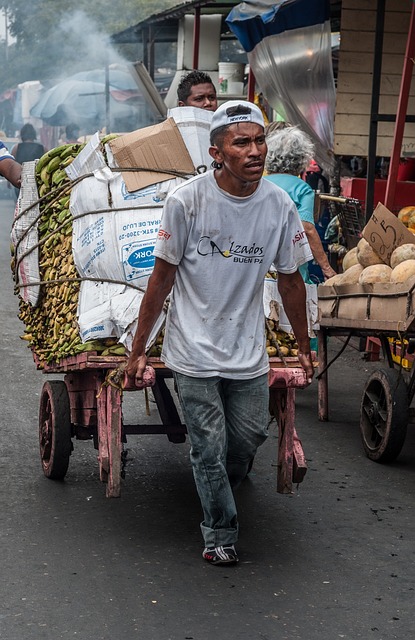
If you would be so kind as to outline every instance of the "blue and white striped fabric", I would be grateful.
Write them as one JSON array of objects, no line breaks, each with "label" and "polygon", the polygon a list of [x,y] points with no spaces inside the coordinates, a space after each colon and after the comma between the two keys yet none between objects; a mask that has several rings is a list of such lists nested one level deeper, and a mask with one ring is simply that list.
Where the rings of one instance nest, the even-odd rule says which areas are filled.
[{"label": "blue and white striped fabric", "polygon": [[8,158],[13,159],[13,157],[9,152],[6,146],[0,141],[0,161],[3,159]]}]

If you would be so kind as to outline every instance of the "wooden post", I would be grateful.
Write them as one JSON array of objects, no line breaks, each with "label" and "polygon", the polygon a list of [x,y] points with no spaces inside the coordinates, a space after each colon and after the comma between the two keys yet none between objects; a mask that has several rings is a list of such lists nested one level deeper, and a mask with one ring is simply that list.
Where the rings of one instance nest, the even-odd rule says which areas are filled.
[{"label": "wooden post", "polygon": [[278,424],[278,467],[277,490],[280,493],[292,493],[293,457],[293,442],[295,402],[295,393],[294,389],[277,390],[275,393],[276,409],[277,407],[276,417]]},{"label": "wooden post", "polygon": [[254,74],[251,68],[249,70],[248,80],[247,95],[247,100],[251,102],[254,102],[255,98],[255,88],[256,82]]},{"label": "wooden post", "polygon": [[121,441],[122,419],[122,392],[118,389],[110,385],[102,386],[98,391],[97,407],[98,415],[98,458],[100,469],[100,480],[107,483],[106,493],[107,497],[112,498],[119,497],[121,490],[121,459],[122,445]]},{"label": "wooden post", "polygon": [[107,387],[101,387],[98,381],[97,390],[97,420],[98,442],[98,457],[100,476],[100,480],[103,482],[108,482],[109,466],[108,431],[107,430]]},{"label": "wooden post", "polygon": [[319,376],[318,383],[318,417],[320,421],[328,421],[328,414],[329,410],[328,405],[328,373],[326,368],[327,366],[327,336],[324,330],[320,329],[317,333],[318,341],[318,357],[319,363],[318,372]]},{"label": "wooden post", "polygon": [[391,210],[394,205],[396,186],[404,130],[406,118],[407,108],[414,64],[415,48],[415,5],[412,1],[412,9],[409,30],[407,40],[400,91],[398,103],[392,152],[386,188],[385,201],[385,206]]},{"label": "wooden post", "polygon": [[297,435],[295,427],[295,389],[306,386],[305,374],[302,369],[285,367],[277,368],[271,367],[268,375],[270,391],[270,413],[276,419],[278,427],[278,459],[277,492],[287,494],[292,493],[294,483],[300,483],[303,479],[307,470],[307,466],[301,442]]},{"label": "wooden post", "polygon": [[200,36],[200,30],[201,12],[200,7],[196,7],[195,10],[193,36],[193,58],[192,62],[194,70],[198,69],[199,63],[199,58]]},{"label": "wooden post", "polygon": [[121,440],[122,420],[122,392],[111,385],[107,387],[107,422],[108,440],[109,462],[109,470],[106,495],[110,498],[119,497],[121,492],[121,462],[122,444]]}]

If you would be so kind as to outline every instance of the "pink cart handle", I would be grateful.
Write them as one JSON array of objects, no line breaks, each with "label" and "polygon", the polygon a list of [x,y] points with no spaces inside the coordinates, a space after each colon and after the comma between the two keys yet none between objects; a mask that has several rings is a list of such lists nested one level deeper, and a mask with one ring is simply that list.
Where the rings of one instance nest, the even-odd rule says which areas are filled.
[{"label": "pink cart handle", "polygon": [[135,379],[128,376],[126,372],[124,375],[124,383],[123,388],[126,390],[145,389],[143,388],[155,386],[156,379],[156,375],[155,371],[153,367],[148,364],[145,368],[143,375],[142,383],[138,385],[136,384]]}]

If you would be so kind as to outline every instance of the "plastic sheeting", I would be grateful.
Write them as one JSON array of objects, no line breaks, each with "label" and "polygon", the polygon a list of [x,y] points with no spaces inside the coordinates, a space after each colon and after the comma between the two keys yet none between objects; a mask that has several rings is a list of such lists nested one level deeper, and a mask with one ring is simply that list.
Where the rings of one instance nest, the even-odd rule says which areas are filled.
[{"label": "plastic sheeting", "polygon": [[335,91],[331,54],[330,0],[281,0],[277,2],[248,0],[233,8],[226,21],[248,54],[248,60],[259,87],[268,103],[285,121],[295,124],[311,136],[316,146],[316,161],[328,171],[333,163]]}]

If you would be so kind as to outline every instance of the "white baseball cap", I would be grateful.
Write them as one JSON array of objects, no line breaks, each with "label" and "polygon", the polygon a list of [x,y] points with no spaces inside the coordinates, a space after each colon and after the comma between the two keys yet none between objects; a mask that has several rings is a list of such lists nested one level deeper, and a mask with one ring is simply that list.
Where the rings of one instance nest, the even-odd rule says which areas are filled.
[{"label": "white baseball cap", "polygon": [[241,122],[251,122],[259,125],[263,128],[265,125],[263,115],[260,109],[254,104],[248,101],[236,100],[231,100],[221,104],[213,114],[210,127],[210,133],[223,126],[227,126]]}]

